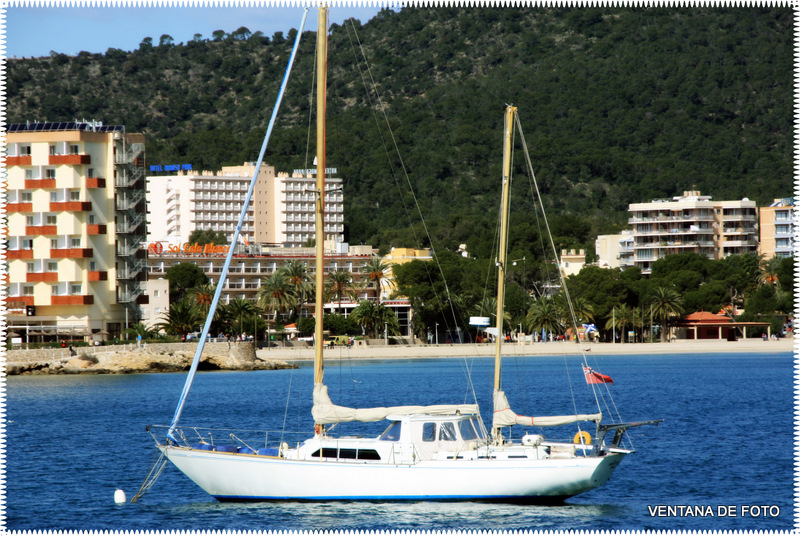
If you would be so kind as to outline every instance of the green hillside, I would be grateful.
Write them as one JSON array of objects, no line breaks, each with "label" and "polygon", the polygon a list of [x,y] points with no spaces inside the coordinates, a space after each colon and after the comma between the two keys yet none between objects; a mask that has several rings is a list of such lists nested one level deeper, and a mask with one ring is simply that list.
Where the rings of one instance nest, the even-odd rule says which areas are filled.
[{"label": "green hillside", "polygon": [[[413,245],[420,229],[408,188],[384,126],[379,127],[364,90],[360,42],[384,104],[410,181],[437,246],[451,248],[465,242],[476,255],[489,255],[499,191],[502,115],[505,104],[517,105],[534,165],[560,246],[589,246],[597,233],[613,232],[625,225],[627,204],[676,195],[693,188],[719,199],[751,198],[761,204],[792,193],[792,12],[790,8],[555,9],[533,8],[405,8],[397,12],[386,9],[369,22],[350,21],[331,29],[329,66],[329,163],[345,181],[347,240],[382,245]],[[149,163],[190,163],[198,170],[255,160],[296,31],[268,36],[245,28],[176,44],[170,36],[146,38],[135,52],[110,49],[105,53],[7,60],[7,121],[95,119],[147,133]],[[309,166],[314,149],[307,146],[314,43],[312,31],[305,37],[266,161],[283,171]],[[514,199],[517,249],[529,250],[539,234],[523,187]]]}]

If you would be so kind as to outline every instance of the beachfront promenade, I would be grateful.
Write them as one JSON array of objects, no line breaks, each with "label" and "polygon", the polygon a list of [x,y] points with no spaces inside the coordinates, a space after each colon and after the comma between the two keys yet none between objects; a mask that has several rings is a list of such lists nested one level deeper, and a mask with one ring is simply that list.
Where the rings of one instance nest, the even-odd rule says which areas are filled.
[{"label": "beachfront promenade", "polygon": [[[573,354],[588,350],[594,354],[611,355],[684,354],[726,353],[774,353],[791,352],[795,350],[793,338],[789,337],[775,341],[764,341],[760,339],[742,339],[735,341],[713,340],[680,340],[667,343],[591,343],[557,342],[537,343],[522,345],[513,342],[503,344],[503,354],[507,356],[515,355],[521,356]],[[397,345],[385,345],[324,348],[324,359],[400,359],[404,358],[469,357],[494,356],[495,344],[485,344]],[[282,348],[258,349],[257,354],[258,359],[290,361],[313,360],[314,350],[311,346],[304,348]]]}]

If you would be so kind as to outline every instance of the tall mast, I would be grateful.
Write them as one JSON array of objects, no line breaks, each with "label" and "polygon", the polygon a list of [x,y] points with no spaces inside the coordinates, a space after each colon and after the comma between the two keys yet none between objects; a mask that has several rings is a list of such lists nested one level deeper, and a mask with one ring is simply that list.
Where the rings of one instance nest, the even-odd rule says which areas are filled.
[{"label": "tall mast", "polygon": [[503,323],[507,245],[510,180],[511,156],[511,144],[513,128],[513,121],[517,108],[508,105],[505,112],[503,166],[502,175],[502,192],[501,225],[499,246],[496,321],[497,334],[495,348],[495,367],[494,390],[498,392],[501,388],[501,350],[503,327]]},{"label": "tall mast", "polygon": [[325,149],[326,143],[325,133],[326,127],[327,37],[327,8],[323,6],[319,8],[317,40],[317,163],[316,184],[315,251],[315,346],[314,369],[314,384],[323,384],[323,311],[324,259],[324,216],[326,153]]}]

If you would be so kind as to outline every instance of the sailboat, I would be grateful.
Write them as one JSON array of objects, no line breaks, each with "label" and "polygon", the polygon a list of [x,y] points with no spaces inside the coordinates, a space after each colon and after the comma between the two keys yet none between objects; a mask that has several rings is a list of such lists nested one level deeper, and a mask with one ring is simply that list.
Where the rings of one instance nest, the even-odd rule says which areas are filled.
[{"label": "sailboat", "polygon": [[[501,337],[496,337],[493,424],[487,432],[477,404],[351,408],[336,405],[331,399],[324,381],[322,333],[323,275],[323,200],[325,189],[325,100],[327,44],[327,9],[320,8],[317,40],[318,82],[316,205],[316,317],[313,404],[314,433],[310,437],[294,440],[279,432],[260,432],[255,439],[246,439],[242,432],[227,430],[214,431],[178,426],[179,410],[164,436],[149,428],[162,455],[210,495],[221,501],[274,500],[489,500],[557,502],[605,484],[624,457],[634,451],[620,443],[626,429],[646,423],[601,424],[602,413],[533,417],[518,415],[511,408],[501,386]],[[503,437],[502,430],[513,425],[548,427],[578,422],[597,423],[594,438],[581,431],[578,443],[549,441],[539,434],[526,434],[517,442]],[[507,235],[512,131],[516,108],[508,106],[505,113],[501,236],[503,243]],[[384,432],[372,437],[336,437],[330,427],[347,421],[373,422],[386,420]],[[503,315],[505,248],[500,247],[496,325],[498,335],[503,333]]]}]

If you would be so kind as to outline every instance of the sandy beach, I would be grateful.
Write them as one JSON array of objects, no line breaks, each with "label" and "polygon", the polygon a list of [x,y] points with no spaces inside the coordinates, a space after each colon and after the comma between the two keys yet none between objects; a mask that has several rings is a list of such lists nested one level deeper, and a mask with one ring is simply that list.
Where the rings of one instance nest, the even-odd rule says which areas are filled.
[{"label": "sandy beach", "polygon": [[[504,354],[522,356],[574,354],[583,351],[604,355],[688,354],[723,353],[779,353],[796,351],[793,338],[785,338],[774,341],[764,341],[760,339],[744,339],[735,341],[705,340],[683,340],[666,343],[592,343],[553,342],[522,345],[515,343],[504,344]],[[495,349],[493,344],[417,345],[363,346],[325,348],[324,353],[325,359],[385,359],[493,356]],[[312,347],[306,348],[279,348],[261,349],[257,351],[257,358],[265,360],[300,361],[313,360],[314,351]]]}]

